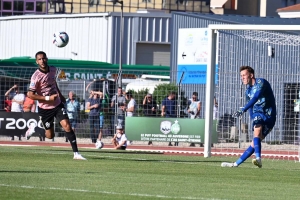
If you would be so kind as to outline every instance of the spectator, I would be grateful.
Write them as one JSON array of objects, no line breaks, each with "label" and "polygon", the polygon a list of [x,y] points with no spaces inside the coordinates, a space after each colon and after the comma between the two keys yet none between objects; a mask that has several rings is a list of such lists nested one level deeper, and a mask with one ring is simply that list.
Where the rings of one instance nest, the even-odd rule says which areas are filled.
[{"label": "spectator", "polygon": [[90,135],[92,142],[92,143],[96,143],[97,139],[97,135],[99,132],[99,116],[100,100],[97,94],[91,92],[87,104],[87,109],[90,110],[89,115],[90,131]]},{"label": "spectator", "polygon": [[[189,106],[188,108],[189,118],[191,119],[195,119],[199,118],[200,115],[201,103],[198,98],[198,94],[197,92],[193,92],[191,100],[190,98],[188,102]],[[195,147],[195,143],[191,143],[190,146],[191,147]],[[203,145],[201,142],[200,144],[201,148]]]},{"label": "spectator", "polygon": [[125,110],[127,115],[125,116],[130,117],[135,116],[135,113],[137,105],[135,99],[134,99],[132,94],[131,92],[127,92],[126,94],[126,98],[128,102],[129,100],[127,107],[128,108],[124,108],[124,112]]},{"label": "spectator", "polygon": [[[161,116],[163,117],[172,118],[176,118],[176,103],[175,99],[176,93],[174,92],[170,92],[168,97],[165,98],[162,102],[162,109]],[[174,145],[177,146],[178,146],[178,142],[175,142]],[[172,142],[169,142],[169,146],[174,146],[170,143]]]},{"label": "spectator", "polygon": [[[136,109],[137,105],[135,99],[134,99],[132,94],[131,92],[127,92],[126,95],[126,100],[129,101],[126,109],[125,107],[124,110],[126,112],[126,116],[128,117],[132,117],[135,116]],[[132,144],[132,141],[130,141],[130,144]]]},{"label": "spectator", "polygon": [[9,96],[10,95],[6,96],[5,95],[4,106],[4,110],[7,112],[11,112],[12,101]]},{"label": "spectator", "polygon": [[214,97],[214,102],[213,115],[213,119],[217,119],[218,117],[218,103],[216,97]]},{"label": "spectator", "polygon": [[117,149],[126,150],[127,144],[127,138],[123,130],[123,127],[120,125],[119,124],[116,128],[116,133],[113,138],[112,141],[113,144],[115,149]]},{"label": "spectator", "polygon": [[36,106],[35,101],[26,96],[25,99],[23,106],[23,111],[26,112],[35,112],[36,108]]},{"label": "spectator", "polygon": [[[156,108],[157,104],[155,100],[153,100],[152,96],[153,95],[149,93],[144,97],[143,104],[144,112],[144,116],[151,117],[155,117],[156,115],[156,110],[157,110]],[[150,141],[149,140],[148,145],[153,145],[152,141]]]},{"label": "spectator", "polygon": [[103,136],[103,132],[104,120],[105,104],[106,106],[108,102],[108,100],[104,97],[103,92],[99,91],[92,91],[91,90],[92,94],[96,94],[99,95],[99,99],[100,105],[99,103],[100,109],[99,107],[100,112],[99,112],[100,114],[99,119],[100,125],[99,129],[100,128],[98,136],[98,141],[101,141]]},{"label": "spectator", "polygon": [[157,108],[156,110],[157,105],[156,101],[152,99],[152,94],[147,94],[144,99],[143,101],[144,115],[145,116],[151,116],[149,117],[154,116],[152,117],[156,116],[156,114]]},{"label": "spectator", "polygon": [[[79,112],[80,110],[80,106],[79,102],[75,99],[76,95],[75,95],[74,91],[70,91],[68,95],[68,99],[66,99],[66,104],[65,104],[67,112],[69,119],[69,121],[71,125],[72,130],[73,130],[75,134],[75,131],[76,125],[78,121]],[[66,137],[65,141],[68,142],[68,138]]]},{"label": "spectator", "polygon": [[[25,99],[25,95],[21,93],[20,93],[18,85],[15,84],[15,85],[8,90],[5,94],[6,97],[10,95],[11,92],[14,88],[14,94],[12,99],[11,112],[22,112],[23,110],[23,104]],[[19,141],[21,141],[21,134],[19,137]],[[11,140],[14,140],[14,136],[12,136]]]},{"label": "spectator", "polygon": [[[117,115],[116,117],[118,122],[116,124],[115,120],[115,116],[112,116],[112,120],[111,118],[112,124],[112,129],[113,129],[115,125],[122,125],[124,128],[124,123],[125,117],[124,112],[124,108],[126,108],[126,100],[122,93],[122,88],[120,87],[119,86],[117,94],[113,96],[112,100],[111,101],[111,107],[113,111],[115,106],[116,105],[117,107]],[[117,106],[116,104],[117,103]]]}]

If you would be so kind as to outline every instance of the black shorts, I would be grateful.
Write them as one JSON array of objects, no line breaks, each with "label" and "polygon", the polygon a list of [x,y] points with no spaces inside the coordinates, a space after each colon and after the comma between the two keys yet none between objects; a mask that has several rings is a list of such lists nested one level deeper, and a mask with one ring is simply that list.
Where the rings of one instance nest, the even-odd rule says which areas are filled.
[{"label": "black shorts", "polygon": [[56,118],[58,122],[60,122],[65,119],[69,119],[67,113],[67,112],[63,104],[61,103],[56,107],[52,109],[43,109],[39,107],[38,110],[39,115],[41,120],[44,127],[44,129],[48,130],[52,128],[53,127],[54,117]]},{"label": "black shorts", "polygon": [[121,146],[120,149],[122,150],[126,150],[126,146]]}]

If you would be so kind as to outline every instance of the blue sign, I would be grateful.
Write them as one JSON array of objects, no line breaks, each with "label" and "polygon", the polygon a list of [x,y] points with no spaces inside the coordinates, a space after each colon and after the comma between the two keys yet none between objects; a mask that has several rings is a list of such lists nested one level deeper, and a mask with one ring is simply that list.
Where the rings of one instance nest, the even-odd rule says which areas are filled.
[{"label": "blue sign", "polygon": [[[184,72],[184,75],[181,83],[184,84],[206,84],[207,74],[207,65],[205,64],[201,65],[178,65],[177,70],[178,68],[177,77],[177,83],[179,83],[181,77],[183,72]],[[216,85],[218,81],[218,65],[216,65],[216,68],[215,73],[216,71],[215,80]]]}]

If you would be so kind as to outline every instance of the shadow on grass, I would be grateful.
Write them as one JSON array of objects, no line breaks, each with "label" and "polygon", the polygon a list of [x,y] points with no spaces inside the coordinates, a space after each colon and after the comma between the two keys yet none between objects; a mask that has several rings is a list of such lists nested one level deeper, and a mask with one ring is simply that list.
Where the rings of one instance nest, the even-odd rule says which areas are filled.
[{"label": "shadow on grass", "polygon": [[[118,150],[88,150],[80,149],[80,153],[84,152],[89,153],[97,153],[114,154],[149,154],[160,155],[165,154],[161,152],[157,152],[141,151],[134,151]],[[68,152],[73,151],[70,149],[51,149],[51,151]]]},{"label": "shadow on grass", "polygon": [[99,160],[113,160],[124,161],[141,162],[158,162],[175,163],[220,163],[224,161],[210,160],[180,160],[172,159],[168,160],[160,159],[150,159],[128,158],[130,159],[122,158],[118,158],[100,157],[91,157],[88,159]]}]

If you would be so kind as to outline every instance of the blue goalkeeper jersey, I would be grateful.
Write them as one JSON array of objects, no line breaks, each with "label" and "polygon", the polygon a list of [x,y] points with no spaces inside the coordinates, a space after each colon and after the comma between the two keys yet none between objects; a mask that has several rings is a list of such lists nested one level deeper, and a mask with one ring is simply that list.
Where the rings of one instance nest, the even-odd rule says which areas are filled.
[{"label": "blue goalkeeper jersey", "polygon": [[246,112],[249,108],[249,112],[251,119],[258,115],[262,117],[264,121],[265,120],[269,120],[274,121],[276,120],[276,106],[274,94],[269,82],[266,80],[262,78],[256,78],[255,80],[255,84],[251,86],[247,84],[247,88],[245,92],[246,98],[248,103],[244,106],[243,111]]}]

